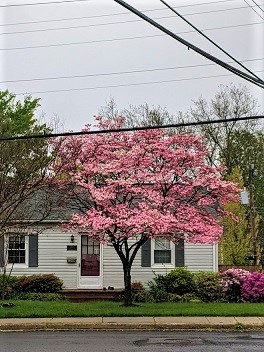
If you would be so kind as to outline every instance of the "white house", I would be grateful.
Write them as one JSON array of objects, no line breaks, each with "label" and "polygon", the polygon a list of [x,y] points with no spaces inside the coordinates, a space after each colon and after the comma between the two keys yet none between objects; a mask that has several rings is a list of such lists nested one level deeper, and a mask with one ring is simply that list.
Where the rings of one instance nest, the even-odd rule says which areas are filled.
[{"label": "white house", "polygon": [[[11,233],[5,237],[0,238],[0,272],[3,271],[3,256],[5,247],[8,255],[8,270],[12,267],[12,275],[25,275],[53,273],[63,280],[65,289],[99,289],[105,287],[123,288],[123,274],[121,262],[115,251],[111,246],[92,241],[85,235],[81,234],[77,235],[62,231],[58,224],[58,221],[53,219],[42,223],[38,228],[38,234],[33,230],[27,233]],[[140,281],[145,284],[153,278],[154,274],[165,274],[175,267],[184,266],[193,271],[217,271],[218,267],[217,245],[211,245],[191,244],[180,242],[176,245],[166,240],[148,240],[138,253],[135,259],[132,270],[132,280]]]}]

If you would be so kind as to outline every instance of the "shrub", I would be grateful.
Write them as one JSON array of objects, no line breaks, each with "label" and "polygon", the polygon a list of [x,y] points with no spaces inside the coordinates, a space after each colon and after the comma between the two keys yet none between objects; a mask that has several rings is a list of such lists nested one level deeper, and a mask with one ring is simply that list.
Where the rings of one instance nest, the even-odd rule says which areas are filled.
[{"label": "shrub", "polygon": [[181,296],[181,302],[186,303],[192,302],[194,303],[201,302],[201,301],[195,294],[191,293],[187,293]]},{"label": "shrub", "polygon": [[214,302],[220,300],[222,291],[222,286],[221,286],[218,273],[210,272],[198,272],[194,274],[195,289],[196,295],[197,297],[204,302]]},{"label": "shrub", "polygon": [[2,295],[2,291],[5,290],[5,297],[6,299],[9,298],[13,291],[14,292],[16,290],[16,286],[20,284],[19,283],[25,279],[25,276],[12,276],[0,274],[0,292]]},{"label": "shrub", "polygon": [[245,281],[251,274],[249,271],[241,269],[229,269],[219,274],[220,278],[220,283],[222,287],[222,293],[224,297],[225,300],[229,302],[240,302],[242,299],[241,292],[242,286]]},{"label": "shrub", "polygon": [[264,274],[258,272],[254,272],[249,276],[247,277],[242,286],[242,297],[244,301],[255,302],[264,302]]},{"label": "shrub", "polygon": [[176,294],[170,293],[168,295],[168,299],[166,299],[170,302],[181,302],[182,296]]},{"label": "shrub", "polygon": [[24,293],[20,293],[14,296],[13,299],[20,300],[30,300],[37,301],[35,300],[42,301],[59,301],[64,300],[64,297],[61,295],[57,293],[40,293],[26,292]]},{"label": "shrub", "polygon": [[131,284],[131,291],[134,293],[141,291],[145,290],[144,289],[144,287],[142,283],[143,282],[138,281],[133,281]]},{"label": "shrub", "polygon": [[195,287],[193,278],[193,274],[185,268],[176,268],[169,273],[165,275],[156,275],[153,280],[148,283],[149,286],[152,291],[157,289],[162,290],[166,292],[175,294],[182,295],[186,293],[192,293],[195,291]]},{"label": "shrub", "polygon": [[133,301],[136,302],[145,303],[149,303],[154,302],[154,298],[152,294],[149,290],[144,289],[137,292],[133,295]]},{"label": "shrub", "polygon": [[15,290],[20,293],[28,292],[35,293],[57,293],[61,291],[63,283],[59,278],[52,274],[45,274],[43,275],[34,275],[26,277],[23,281],[19,282],[15,287]]},{"label": "shrub", "polygon": [[177,268],[173,270],[170,273],[165,276],[166,278],[167,287],[166,291],[170,293],[175,293],[179,295],[183,295],[187,293],[191,293],[194,292],[194,279],[193,281],[194,276],[193,273],[192,273],[185,268]]}]

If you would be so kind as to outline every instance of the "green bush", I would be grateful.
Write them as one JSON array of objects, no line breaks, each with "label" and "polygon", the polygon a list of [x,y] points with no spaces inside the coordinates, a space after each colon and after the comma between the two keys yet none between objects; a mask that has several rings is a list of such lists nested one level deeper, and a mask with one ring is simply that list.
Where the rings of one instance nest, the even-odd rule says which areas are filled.
[{"label": "green bush", "polygon": [[187,293],[181,296],[181,302],[184,303],[197,303],[202,301],[194,294],[192,293]]},{"label": "green bush", "polygon": [[216,302],[220,300],[221,298],[222,290],[222,286],[221,286],[218,273],[210,272],[198,272],[194,274],[195,289],[196,295],[197,297],[204,302]]},{"label": "green bush", "polygon": [[182,296],[176,294],[170,293],[168,295],[168,302],[181,302]]},{"label": "green bush", "polygon": [[23,293],[20,293],[16,295],[15,294],[12,298],[17,300],[21,300],[46,301],[59,301],[64,300],[64,297],[61,295],[57,293],[40,293],[27,292]]},{"label": "green bush", "polygon": [[45,274],[43,275],[34,275],[26,277],[23,281],[19,282],[14,288],[15,291],[19,293],[31,292],[32,293],[57,293],[61,291],[63,284],[62,280],[61,280],[56,276],[52,274]]},{"label": "green bush", "polygon": [[2,291],[5,290],[5,298],[8,299],[12,293],[13,292],[16,290],[16,286],[20,284],[19,283],[25,279],[25,276],[12,276],[0,274],[0,293],[2,296]]},{"label": "green bush", "polygon": [[191,293],[194,292],[195,288],[193,277],[195,275],[189,271],[185,268],[176,268],[166,275],[167,286],[167,290],[166,291],[170,293],[175,293],[179,295],[183,295],[187,293]]},{"label": "green bush", "polygon": [[195,292],[195,286],[193,278],[194,277],[193,273],[192,273],[185,268],[176,268],[169,273],[165,275],[156,275],[153,280],[148,283],[151,291],[160,290],[164,291],[167,293],[182,295],[186,293],[191,293]]},{"label": "green bush", "polygon": [[137,292],[133,295],[133,300],[134,302],[143,303],[150,303],[154,302],[154,298],[152,294],[149,290],[144,289]]}]

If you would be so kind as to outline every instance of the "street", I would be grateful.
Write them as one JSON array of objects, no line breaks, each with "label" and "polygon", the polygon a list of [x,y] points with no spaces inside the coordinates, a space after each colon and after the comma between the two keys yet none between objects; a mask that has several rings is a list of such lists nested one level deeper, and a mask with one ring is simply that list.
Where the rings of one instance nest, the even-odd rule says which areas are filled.
[{"label": "street", "polygon": [[168,331],[94,331],[61,331],[57,332],[1,332],[0,337],[0,352],[103,352],[110,351],[119,352],[164,352],[175,352],[179,351],[184,352],[237,352],[260,351],[264,351],[264,332],[228,332],[224,333],[220,332],[178,331],[169,332]]}]

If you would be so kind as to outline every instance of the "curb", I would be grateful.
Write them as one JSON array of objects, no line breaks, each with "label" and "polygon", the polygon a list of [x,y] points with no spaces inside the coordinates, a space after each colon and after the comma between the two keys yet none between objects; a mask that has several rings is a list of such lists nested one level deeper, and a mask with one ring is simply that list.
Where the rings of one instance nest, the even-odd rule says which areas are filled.
[{"label": "curb", "polygon": [[4,332],[11,331],[62,331],[68,330],[72,331],[83,330],[206,330],[231,330],[235,331],[256,330],[264,330],[264,317],[92,317],[90,318],[38,318],[32,319],[28,318],[22,319],[0,319],[0,331]]}]

